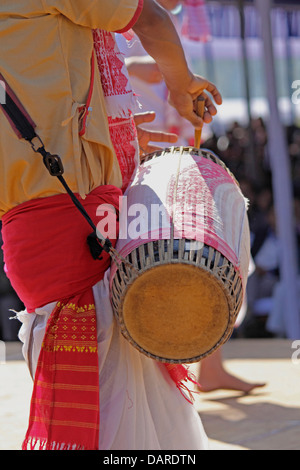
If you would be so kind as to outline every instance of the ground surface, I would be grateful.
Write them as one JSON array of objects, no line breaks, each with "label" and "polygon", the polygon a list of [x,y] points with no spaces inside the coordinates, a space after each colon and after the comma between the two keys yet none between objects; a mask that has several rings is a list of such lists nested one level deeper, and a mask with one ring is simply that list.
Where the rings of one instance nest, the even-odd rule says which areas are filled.
[{"label": "ground surface", "polygon": [[[291,341],[273,339],[259,340],[232,339],[223,348],[224,364],[229,371],[252,382],[267,382],[265,387],[245,396],[237,392],[221,390],[205,394],[201,393],[196,396],[195,406],[200,415],[209,438],[211,450],[300,450],[300,359],[293,362],[291,358],[294,351]],[[32,385],[25,363],[22,359],[20,343],[6,343],[6,362],[0,365],[0,450],[19,450],[26,430]],[[198,365],[193,365],[192,368],[196,373]]]}]

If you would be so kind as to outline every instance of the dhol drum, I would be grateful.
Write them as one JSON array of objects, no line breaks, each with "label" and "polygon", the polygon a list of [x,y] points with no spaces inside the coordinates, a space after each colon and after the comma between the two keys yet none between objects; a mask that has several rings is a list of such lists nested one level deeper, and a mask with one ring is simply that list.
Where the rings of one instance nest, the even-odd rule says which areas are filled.
[{"label": "dhol drum", "polygon": [[173,363],[189,363],[196,362],[210,354],[229,339],[244,298],[250,257],[250,240],[246,201],[236,180],[221,160],[210,151],[188,147],[173,147],[147,155],[137,172],[132,183],[125,193],[122,202],[119,237],[116,248],[126,261],[118,265],[113,263],[111,269],[111,298],[114,311],[124,336],[142,353],[158,361]]}]

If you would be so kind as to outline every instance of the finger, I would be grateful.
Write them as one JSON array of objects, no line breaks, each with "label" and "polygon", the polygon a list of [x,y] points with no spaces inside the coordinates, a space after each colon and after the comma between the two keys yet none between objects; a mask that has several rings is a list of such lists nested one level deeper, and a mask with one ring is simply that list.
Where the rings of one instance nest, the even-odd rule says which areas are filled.
[{"label": "finger", "polygon": [[213,102],[210,97],[205,94],[205,106],[207,111],[211,116],[215,116],[217,114],[217,110],[213,103]]},{"label": "finger", "polygon": [[209,82],[207,82],[207,86],[205,88],[213,97],[216,104],[221,105],[223,100],[222,101],[222,96],[218,89],[217,88],[213,83]]},{"label": "finger", "polygon": [[204,122],[206,123],[210,123],[212,121],[212,117],[216,115],[217,114],[217,110],[212,101],[210,97],[204,92],[202,92],[193,103],[193,108],[196,114],[199,116],[199,112],[198,108],[197,110],[197,105],[199,97],[200,96],[204,98],[204,107],[203,114],[199,117],[202,117]]},{"label": "finger", "polygon": [[172,133],[168,133],[157,131],[146,131],[147,133],[147,138],[152,142],[160,142],[173,143],[177,142],[178,138],[178,137],[176,134]]},{"label": "finger", "polygon": [[156,115],[154,111],[151,111],[143,113],[138,113],[134,115],[134,117],[135,125],[138,126],[144,123],[152,122],[155,119]]},{"label": "finger", "polygon": [[[189,121],[195,129],[202,129],[204,122],[204,117],[207,115],[205,114],[203,118],[199,117],[194,111],[192,112],[179,114],[185,119]],[[207,117],[206,118],[207,120]]]},{"label": "finger", "polygon": [[187,116],[187,118],[191,123],[194,127],[196,129],[202,129],[203,127],[204,122],[204,118],[207,119],[206,114],[205,112],[203,119],[199,117],[196,113],[194,113],[189,116]]},{"label": "finger", "polygon": [[207,124],[211,123],[213,118],[211,114],[207,111],[206,110],[203,117],[203,121],[206,125]]},{"label": "finger", "polygon": [[207,120],[207,111],[205,111],[203,116],[199,116],[196,111],[194,106],[194,102],[193,101],[192,111],[185,109],[185,112],[181,112],[181,113],[178,111],[180,115],[186,119],[192,124],[195,129],[202,129],[204,122],[205,117]]},{"label": "finger", "polygon": [[185,110],[183,111],[177,108],[177,110],[181,117],[185,118],[186,119],[192,124],[195,129],[202,129],[204,122],[204,118],[205,116],[207,120],[207,113],[204,114],[203,118],[197,115],[197,114],[194,110],[190,111]]},{"label": "finger", "polygon": [[205,99],[205,108],[206,108],[203,115],[203,119],[204,123],[208,124],[208,123],[212,122],[212,118],[217,114],[217,110],[213,103],[211,99],[206,93],[202,93],[202,97],[203,95]]}]

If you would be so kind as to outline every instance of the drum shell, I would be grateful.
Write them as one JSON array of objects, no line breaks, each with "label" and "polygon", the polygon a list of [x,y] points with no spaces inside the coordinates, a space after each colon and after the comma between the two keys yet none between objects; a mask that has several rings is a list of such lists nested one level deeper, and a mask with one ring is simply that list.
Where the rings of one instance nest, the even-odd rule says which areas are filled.
[{"label": "drum shell", "polygon": [[[250,239],[247,212],[247,202],[242,194],[237,182],[221,160],[211,152],[188,147],[180,148],[174,147],[148,156],[138,170],[132,183],[124,195],[120,224],[120,233],[116,248],[118,252],[134,266],[137,271],[132,270],[125,266],[118,267],[113,263],[111,270],[111,292],[113,308],[124,335],[133,345],[143,353],[162,362],[195,362],[211,353],[230,337],[245,294],[250,254]],[[223,289],[228,303],[228,323],[222,335],[207,351],[188,357],[177,358],[158,355],[143,348],[131,336],[123,317],[124,301],[130,287],[140,275],[150,269],[167,264],[175,264],[195,266],[217,281],[218,285]]]}]

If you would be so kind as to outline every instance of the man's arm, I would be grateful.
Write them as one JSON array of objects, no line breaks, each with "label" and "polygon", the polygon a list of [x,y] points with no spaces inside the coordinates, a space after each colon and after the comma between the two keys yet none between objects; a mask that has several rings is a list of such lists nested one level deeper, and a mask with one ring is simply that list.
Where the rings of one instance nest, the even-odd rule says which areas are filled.
[{"label": "man's arm", "polygon": [[206,111],[204,115],[204,122],[209,123],[217,111],[211,98],[206,94],[204,90],[208,91],[212,96],[216,104],[221,104],[222,100],[221,96],[215,85],[208,81],[202,77],[192,74],[188,67],[180,39],[168,13],[153,0],[144,0],[144,4],[142,12],[133,29],[140,39],[143,46],[150,56],[152,56],[158,65],[161,71],[169,91],[169,103],[176,108],[180,115],[190,121],[196,129],[203,126],[203,120],[196,115],[193,102],[200,94],[204,95],[206,102]]}]

